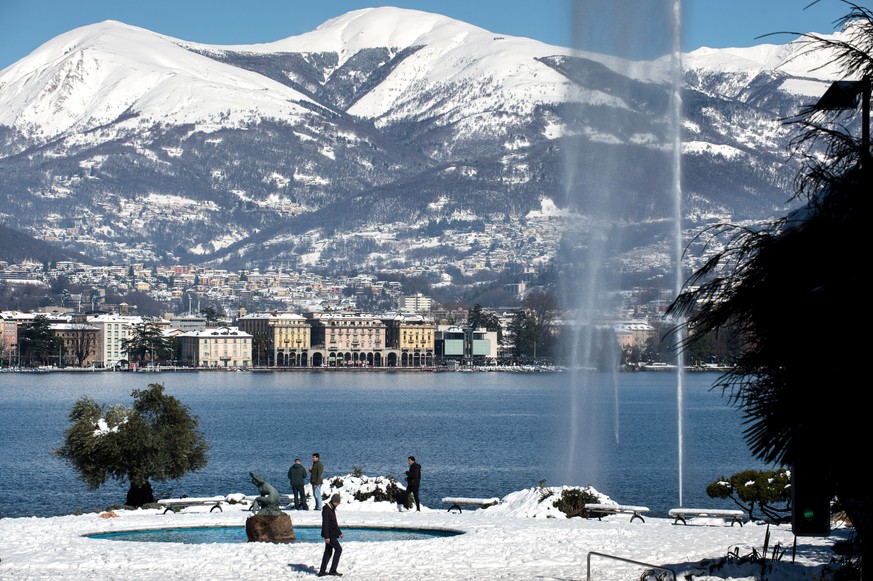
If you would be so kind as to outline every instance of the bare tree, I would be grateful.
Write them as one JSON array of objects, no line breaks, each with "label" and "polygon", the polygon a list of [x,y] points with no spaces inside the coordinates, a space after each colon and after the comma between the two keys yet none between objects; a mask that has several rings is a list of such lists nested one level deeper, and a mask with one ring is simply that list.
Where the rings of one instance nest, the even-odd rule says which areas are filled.
[{"label": "bare tree", "polygon": [[82,367],[85,360],[96,354],[98,329],[86,323],[72,323],[69,328],[64,334],[64,350],[67,360],[72,359],[77,367]]}]

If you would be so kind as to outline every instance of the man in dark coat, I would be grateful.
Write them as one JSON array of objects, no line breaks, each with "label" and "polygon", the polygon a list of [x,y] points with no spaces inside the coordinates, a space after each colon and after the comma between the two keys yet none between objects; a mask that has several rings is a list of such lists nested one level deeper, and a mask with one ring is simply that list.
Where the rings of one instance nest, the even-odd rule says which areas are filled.
[{"label": "man in dark coat", "polygon": [[408,456],[409,470],[405,471],[407,483],[407,493],[411,493],[413,495],[416,506],[416,510],[420,512],[420,503],[419,490],[421,478],[421,466],[416,461],[414,456]]},{"label": "man in dark coat", "polygon": [[[329,502],[322,507],[322,524],[321,535],[325,540],[325,547],[321,564],[318,576],[343,576],[337,570],[338,563],[342,552],[342,548],[338,540],[343,538],[343,534],[338,525],[336,514],[336,509],[340,503],[340,494],[333,494]],[[329,571],[326,569],[329,562],[331,566]]]},{"label": "man in dark coat", "polygon": [[288,472],[288,476],[293,493],[294,499],[294,510],[308,510],[306,499],[305,487],[307,475],[307,470],[302,464],[300,458],[295,458],[294,462]]}]

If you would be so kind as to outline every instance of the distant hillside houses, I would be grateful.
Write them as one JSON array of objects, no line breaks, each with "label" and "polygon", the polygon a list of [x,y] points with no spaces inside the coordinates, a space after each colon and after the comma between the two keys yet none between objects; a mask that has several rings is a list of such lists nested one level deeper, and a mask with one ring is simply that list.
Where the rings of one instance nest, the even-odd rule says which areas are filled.
[{"label": "distant hillside houses", "polygon": [[382,280],[367,274],[329,276],[284,268],[280,265],[263,270],[249,269],[234,271],[190,265],[146,266],[140,263],[110,266],[98,266],[70,261],[47,263],[24,261],[13,264],[0,261],[0,284],[50,286],[59,280],[69,287],[95,289],[89,293],[65,294],[64,304],[57,306],[73,308],[78,311],[109,311],[114,306],[105,304],[108,291],[120,296],[133,292],[144,293],[162,305],[180,305],[190,311],[199,312],[201,305],[212,305],[221,313],[237,313],[242,304],[249,310],[267,310],[308,311],[351,308],[360,310],[362,298],[405,311],[428,312],[432,306],[431,298],[420,293],[405,296],[401,282]]}]

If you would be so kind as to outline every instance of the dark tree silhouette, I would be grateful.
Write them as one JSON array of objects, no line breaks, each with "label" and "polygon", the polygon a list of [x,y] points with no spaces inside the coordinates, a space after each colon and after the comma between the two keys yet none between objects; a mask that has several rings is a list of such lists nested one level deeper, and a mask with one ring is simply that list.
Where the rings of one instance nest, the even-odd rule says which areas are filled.
[{"label": "dark tree silhouette", "polygon": [[35,366],[48,363],[52,355],[57,355],[60,343],[54,335],[47,317],[41,314],[35,316],[31,321],[23,325],[23,330],[18,340],[21,360],[26,361],[28,365]]},{"label": "dark tree silhouette", "polygon": [[174,356],[173,340],[166,336],[157,321],[153,319],[146,319],[140,324],[134,326],[128,339],[122,340],[122,345],[130,361],[144,362],[148,361],[153,365],[160,361],[171,360]]},{"label": "dark tree silhouette", "polygon": [[[848,114],[811,107],[787,122],[800,126],[799,136],[793,141],[794,151],[804,162],[796,184],[797,195],[807,201],[803,208],[758,229],[723,227],[733,233],[729,243],[688,279],[685,289],[668,309],[668,315],[688,315],[685,347],[714,330],[735,329],[742,340],[734,368],[716,383],[744,413],[745,435],[752,451],[760,460],[790,466],[800,463],[821,475],[850,518],[859,543],[871,525],[871,491],[858,465],[864,461],[858,451],[868,440],[866,407],[861,403],[866,387],[857,380],[857,367],[845,359],[845,342],[869,321],[869,311],[863,308],[863,265],[869,238],[867,227],[871,177],[869,142],[852,135],[840,121]],[[802,36],[805,51],[833,50],[831,63],[838,63],[850,75],[868,82],[873,69],[873,13],[849,2],[850,13],[840,22],[847,34],[837,41],[811,34]],[[870,550],[862,545],[862,559]]]},{"label": "dark tree silhouette", "polygon": [[496,331],[499,341],[502,335],[502,331],[498,315],[492,311],[484,309],[481,305],[477,303],[470,310],[468,314],[468,320],[467,324],[472,328],[483,328],[489,331]]}]

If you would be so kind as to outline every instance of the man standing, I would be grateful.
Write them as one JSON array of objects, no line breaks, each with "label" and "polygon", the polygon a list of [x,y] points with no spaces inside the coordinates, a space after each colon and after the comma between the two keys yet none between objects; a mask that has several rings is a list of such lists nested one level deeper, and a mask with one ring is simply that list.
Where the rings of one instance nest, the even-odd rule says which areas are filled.
[{"label": "man standing", "polygon": [[294,462],[289,469],[288,474],[294,498],[294,510],[309,510],[305,498],[305,485],[307,473],[306,468],[302,466],[300,458],[295,458]]},{"label": "man standing", "polygon": [[[321,564],[318,576],[343,576],[337,570],[338,563],[342,552],[342,548],[338,540],[343,538],[343,534],[338,525],[336,514],[336,509],[340,503],[340,494],[333,494],[328,504],[323,507],[322,512],[322,524],[321,535],[325,540],[325,547]],[[327,566],[330,561],[330,571],[327,571]]]},{"label": "man standing", "polygon": [[323,506],[321,491],[323,482],[323,466],[320,461],[320,457],[318,453],[312,453],[312,464],[309,469],[310,475],[310,480],[315,506],[315,510],[321,510]]},{"label": "man standing", "polygon": [[409,470],[405,471],[407,483],[407,492],[413,494],[414,499],[416,506],[416,510],[420,512],[420,502],[419,491],[421,476],[421,466],[416,461],[414,456],[409,456],[408,458]]}]

